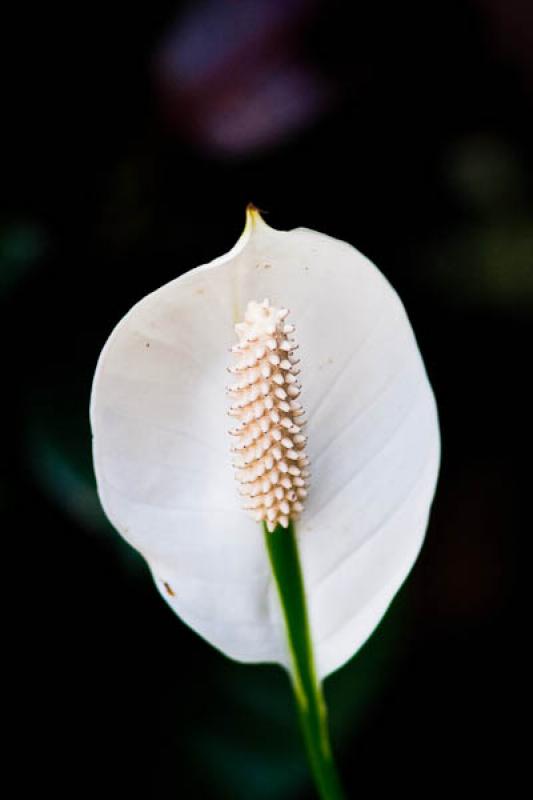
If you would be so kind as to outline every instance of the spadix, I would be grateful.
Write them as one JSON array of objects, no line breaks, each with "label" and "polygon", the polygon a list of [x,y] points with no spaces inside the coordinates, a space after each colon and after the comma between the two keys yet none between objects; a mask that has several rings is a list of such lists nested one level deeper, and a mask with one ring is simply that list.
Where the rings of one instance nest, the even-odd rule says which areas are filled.
[{"label": "spadix", "polygon": [[272,308],[267,299],[260,303],[249,301],[243,321],[234,326],[240,342],[231,349],[237,355],[237,363],[229,370],[239,378],[228,390],[234,399],[229,414],[239,422],[230,432],[237,439],[233,448],[236,476],[241,485],[240,493],[246,500],[244,506],[258,522],[264,521],[271,533],[278,524],[287,529],[290,520],[296,520],[303,510],[303,500],[307,495],[308,459],[304,451],[306,437],[302,432],[304,423],[302,405],[297,401],[301,391],[296,377],[298,360],[294,354],[297,347],[292,336],[294,326],[285,322],[289,310]]}]

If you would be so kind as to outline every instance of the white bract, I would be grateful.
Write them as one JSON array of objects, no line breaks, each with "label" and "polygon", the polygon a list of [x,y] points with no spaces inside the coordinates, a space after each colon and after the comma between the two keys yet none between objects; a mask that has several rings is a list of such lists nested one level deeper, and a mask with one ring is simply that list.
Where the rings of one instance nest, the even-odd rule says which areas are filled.
[{"label": "white bract", "polygon": [[288,308],[297,331],[302,371],[302,404],[307,413],[306,448],[313,479],[300,518],[295,522],[319,677],[324,677],[342,665],[358,650],[377,625],[414,562],[423,540],[439,466],[439,432],[434,398],[409,321],[397,295],[377,268],[350,245],[305,228],[284,232],[273,230],[251,207],[243,235],[228,254],[188,272],[145,297],[119,322],[102,351],[95,374],[91,404],[95,472],[101,503],[116,529],[146,558],[162,596],[189,626],[230,657],[247,662],[290,662],[280,605],[266,550],[262,527],[241,509],[230,452],[227,386],[231,347],[235,342],[235,324],[242,321],[249,301],[269,300],[275,308]]}]

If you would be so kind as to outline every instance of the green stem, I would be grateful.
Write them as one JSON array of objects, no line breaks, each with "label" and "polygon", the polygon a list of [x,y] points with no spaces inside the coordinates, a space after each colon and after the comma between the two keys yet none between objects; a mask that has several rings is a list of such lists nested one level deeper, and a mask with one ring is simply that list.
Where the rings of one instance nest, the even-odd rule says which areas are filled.
[{"label": "green stem", "polygon": [[320,797],[324,800],[343,800],[343,793],[332,755],[327,720],[327,711],[321,685],[316,673],[310,630],[308,620],[305,593],[294,528],[291,521],[287,530],[279,526],[270,534],[264,524],[266,545],[284,616],[292,664],[291,677],[300,721],[310,765]]}]

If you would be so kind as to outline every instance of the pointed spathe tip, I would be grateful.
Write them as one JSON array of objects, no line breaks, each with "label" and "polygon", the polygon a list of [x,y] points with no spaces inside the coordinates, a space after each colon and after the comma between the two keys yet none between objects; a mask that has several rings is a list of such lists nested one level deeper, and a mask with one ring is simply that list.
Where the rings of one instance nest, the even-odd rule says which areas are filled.
[{"label": "pointed spathe tip", "polygon": [[256,228],[262,225],[266,225],[265,221],[264,221],[260,210],[251,202],[246,205],[246,221],[245,230],[249,230],[252,231]]}]

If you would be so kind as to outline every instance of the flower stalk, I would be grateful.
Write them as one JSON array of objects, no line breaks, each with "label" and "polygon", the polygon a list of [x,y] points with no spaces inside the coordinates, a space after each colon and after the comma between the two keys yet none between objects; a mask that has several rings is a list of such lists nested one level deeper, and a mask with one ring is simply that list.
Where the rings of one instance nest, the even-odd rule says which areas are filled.
[{"label": "flower stalk", "polygon": [[293,522],[289,521],[287,529],[278,524],[273,532],[268,531],[266,523],[263,523],[266,546],[283,613],[291,659],[291,679],[297,706],[299,719],[309,762],[319,795],[324,800],[343,800],[344,796],[333,758],[329,735],[326,706],[321,685],[316,672],[311,634],[308,618],[304,584]]}]

